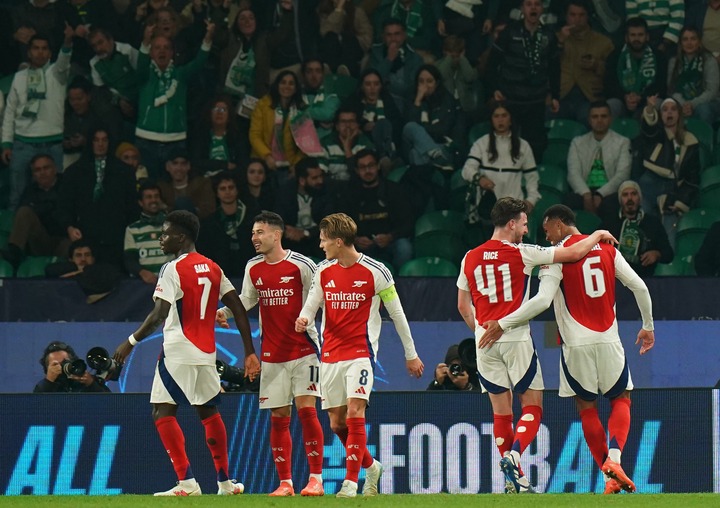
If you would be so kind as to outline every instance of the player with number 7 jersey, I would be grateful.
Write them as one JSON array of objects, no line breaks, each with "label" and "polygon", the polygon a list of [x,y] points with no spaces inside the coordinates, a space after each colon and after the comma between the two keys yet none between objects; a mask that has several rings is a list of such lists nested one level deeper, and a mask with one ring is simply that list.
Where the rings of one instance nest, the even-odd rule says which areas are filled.
[{"label": "player with number 7 jersey", "polygon": [[[489,394],[494,413],[494,432],[498,449],[502,458],[500,465],[506,477],[506,491],[518,493],[534,491],[519,467],[520,455],[535,438],[542,418],[542,391],[544,387],[541,369],[527,323],[489,341],[480,340],[485,330],[483,326],[486,322],[499,319],[516,310],[529,298],[530,278],[534,266],[578,260],[600,240],[613,238],[609,233],[600,230],[568,250],[542,247],[520,243],[527,230],[526,202],[513,198],[502,198],[496,202],[491,213],[494,229],[492,238],[465,255],[458,280],[458,309],[478,340],[477,365],[482,389]],[[513,392],[518,394],[522,408],[521,419],[513,432]]]}]

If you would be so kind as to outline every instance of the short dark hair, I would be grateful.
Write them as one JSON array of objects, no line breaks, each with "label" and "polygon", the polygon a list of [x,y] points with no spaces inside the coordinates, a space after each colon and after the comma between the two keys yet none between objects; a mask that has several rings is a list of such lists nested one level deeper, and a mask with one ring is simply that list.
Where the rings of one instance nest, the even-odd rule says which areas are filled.
[{"label": "short dark hair", "polygon": [[587,0],[568,0],[566,4],[566,13],[570,6],[573,6],[583,8],[589,15],[591,12],[591,10]]},{"label": "short dark hair", "polygon": [[68,249],[68,259],[72,259],[74,253],[77,249],[86,247],[90,249],[91,252],[94,256],[93,246],[91,242],[85,239],[74,240],[69,246]]},{"label": "short dark hair", "polygon": [[194,214],[185,210],[176,210],[169,213],[166,218],[165,221],[178,228],[191,239],[192,243],[196,242],[199,234],[200,224],[198,217]]},{"label": "short dark hair", "polygon": [[311,56],[307,58],[306,58],[302,61],[300,71],[303,76],[307,68],[308,64],[315,62],[319,62],[324,72],[324,66],[325,64],[322,59],[318,56]]},{"label": "short dark hair", "polygon": [[558,219],[567,226],[576,226],[576,216],[572,209],[571,209],[565,205],[557,204],[549,207],[545,212],[543,216],[543,221],[548,220],[553,220]]},{"label": "short dark hair", "polygon": [[145,191],[150,190],[157,190],[162,197],[162,192],[158,184],[154,180],[147,178],[140,180],[138,188],[138,200],[142,200]]},{"label": "short dark hair", "polygon": [[303,178],[307,177],[310,169],[319,168],[321,167],[317,158],[311,157],[306,157],[298,162],[295,166],[295,175],[297,179]]},{"label": "short dark hair", "polygon": [[69,345],[61,341],[51,341],[45,348],[39,362],[43,368],[43,372],[47,373],[47,358],[49,354],[55,352],[59,351],[63,351],[67,352],[71,360],[78,358],[73,348]]},{"label": "short dark hair", "polygon": [[594,101],[589,104],[589,110],[601,108],[604,108],[611,112],[611,109],[609,104],[604,100],[596,100],[598,101]]},{"label": "short dark hair", "polygon": [[213,189],[213,193],[216,194],[219,186],[221,182],[228,180],[232,181],[235,185],[239,193],[239,185],[236,177],[234,173],[228,170],[224,170],[219,173],[211,178],[211,184]]},{"label": "short dark hair", "polygon": [[52,156],[50,154],[46,153],[39,153],[32,157],[29,164],[30,169],[37,161],[41,159],[46,158],[52,161],[54,166],[55,165],[56,165],[54,160]]},{"label": "short dark hair", "polygon": [[368,156],[372,156],[374,158],[375,162],[379,162],[379,157],[376,151],[370,148],[363,148],[353,155],[352,162],[355,167],[357,167],[357,164],[360,159]]},{"label": "short dark hair", "polygon": [[280,215],[274,212],[266,210],[263,210],[262,212],[254,217],[254,223],[266,223],[271,226],[275,227],[283,231],[285,227],[284,221]]},{"label": "short dark hair", "polygon": [[625,34],[627,34],[629,28],[636,28],[643,27],[647,33],[649,30],[648,25],[646,20],[640,17],[634,17],[626,20],[625,30]]},{"label": "short dark hair", "polygon": [[403,30],[406,30],[406,25],[400,18],[394,17],[389,17],[383,21],[382,26],[383,31],[388,26],[398,25],[398,26],[402,27]]},{"label": "short dark hair", "polygon": [[93,85],[86,77],[82,76],[75,76],[67,87],[68,91],[72,89],[79,89],[83,90],[87,95],[91,94]]},{"label": "short dark hair", "polygon": [[104,28],[98,27],[93,27],[89,32],[87,37],[88,41],[97,35],[103,35],[106,39],[114,41],[114,37],[110,31]]},{"label": "short dark hair", "polygon": [[346,114],[350,113],[355,115],[357,121],[360,121],[361,114],[358,108],[348,104],[344,104],[339,107],[336,112],[334,118],[334,123],[338,122],[341,114]]},{"label": "short dark hair", "polygon": [[31,37],[28,42],[27,46],[28,50],[36,40],[40,40],[45,41],[48,45],[49,49],[52,51],[53,49],[52,44],[49,37],[45,35],[40,33],[37,33]]},{"label": "short dark hair", "polygon": [[517,219],[523,212],[527,213],[527,205],[524,200],[510,197],[504,197],[498,200],[497,200],[491,211],[490,217],[492,224],[496,227],[504,227],[510,220]]}]

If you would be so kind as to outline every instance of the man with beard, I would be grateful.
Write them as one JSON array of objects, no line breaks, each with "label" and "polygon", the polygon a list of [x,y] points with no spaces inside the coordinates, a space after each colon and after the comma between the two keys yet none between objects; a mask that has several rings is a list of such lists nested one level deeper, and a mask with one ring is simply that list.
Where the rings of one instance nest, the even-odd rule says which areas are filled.
[{"label": "man with beard", "polygon": [[618,249],[628,263],[643,278],[652,276],[658,263],[669,263],[673,260],[674,254],[666,232],[660,220],[654,215],[645,213],[641,206],[642,200],[642,193],[639,184],[631,180],[627,180],[620,185],[618,190],[619,206],[619,212],[607,218],[602,227],[610,231],[619,241]]},{"label": "man with beard", "polygon": [[648,96],[655,95],[662,97],[666,96],[666,87],[667,63],[662,54],[653,51],[649,44],[649,36],[647,23],[644,19],[636,17],[626,20],[625,45],[617,49],[608,57],[605,76],[605,94],[611,107],[613,117],[630,116],[639,119]]}]

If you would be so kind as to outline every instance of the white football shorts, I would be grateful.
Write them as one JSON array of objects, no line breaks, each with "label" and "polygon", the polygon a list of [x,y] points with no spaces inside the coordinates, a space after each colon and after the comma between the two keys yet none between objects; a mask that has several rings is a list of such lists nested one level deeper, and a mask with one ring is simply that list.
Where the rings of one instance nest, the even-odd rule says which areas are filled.
[{"label": "white football shorts", "polygon": [[320,397],[320,362],[316,354],[311,354],[298,359],[279,363],[262,362],[262,368],[260,378],[259,403],[260,409],[269,409],[288,406],[292,403],[294,397],[306,395]]},{"label": "white football shorts", "polygon": [[544,385],[540,363],[533,344],[531,340],[516,342],[496,342],[489,348],[477,349],[477,366],[483,391],[498,394],[510,389],[517,393],[524,393],[527,389],[544,390]]},{"label": "white football shorts", "polygon": [[220,381],[215,365],[194,365],[180,364],[166,358],[161,358],[156,365],[155,374],[152,386],[150,403],[188,404],[194,406],[209,405],[215,405],[219,403]]},{"label": "white football shorts", "polygon": [[626,390],[632,390],[633,386],[622,343],[618,342],[604,343],[570,347],[563,344],[561,352],[559,393],[559,397],[571,397],[576,395],[587,401],[595,400],[599,393],[608,398],[615,398]]},{"label": "white football shorts", "polygon": [[322,388],[322,410],[347,405],[347,398],[356,398],[368,400],[374,383],[374,374],[370,358],[360,358],[362,359],[349,360],[332,363],[322,363],[320,373]]}]

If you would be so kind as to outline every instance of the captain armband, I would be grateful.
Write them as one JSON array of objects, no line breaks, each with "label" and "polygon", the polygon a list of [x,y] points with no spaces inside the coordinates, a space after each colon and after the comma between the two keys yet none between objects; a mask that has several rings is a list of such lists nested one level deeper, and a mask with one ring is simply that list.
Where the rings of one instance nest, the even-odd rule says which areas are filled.
[{"label": "captain armband", "polygon": [[398,298],[398,294],[394,285],[379,292],[378,294],[383,302],[386,304]]}]

